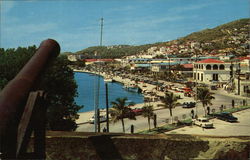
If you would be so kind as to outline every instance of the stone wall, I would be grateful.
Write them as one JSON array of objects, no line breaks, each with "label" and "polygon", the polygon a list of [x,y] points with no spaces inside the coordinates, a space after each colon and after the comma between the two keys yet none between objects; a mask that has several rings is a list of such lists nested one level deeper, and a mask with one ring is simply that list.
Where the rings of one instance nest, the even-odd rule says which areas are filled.
[{"label": "stone wall", "polygon": [[241,160],[248,159],[250,155],[250,137],[222,137],[190,135],[142,135],[136,134],[132,135],[128,134],[99,134],[75,132],[49,132],[47,135],[46,155],[48,160],[97,160],[155,160],[176,159],[174,160],[197,159],[231,159],[229,160],[237,159]]}]

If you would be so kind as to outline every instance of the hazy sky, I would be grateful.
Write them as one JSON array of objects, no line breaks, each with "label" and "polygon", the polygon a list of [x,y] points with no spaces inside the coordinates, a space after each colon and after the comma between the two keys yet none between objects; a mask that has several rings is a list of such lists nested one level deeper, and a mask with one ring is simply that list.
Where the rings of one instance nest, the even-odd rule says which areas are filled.
[{"label": "hazy sky", "polygon": [[49,38],[55,39],[60,43],[62,52],[68,51],[75,52],[91,46],[97,46],[100,42],[100,18],[103,17],[104,19],[103,45],[112,45],[123,44],[136,45],[166,41],[172,40],[203,29],[216,27],[218,25],[242,18],[249,18],[250,9],[249,0],[80,0],[18,0],[14,1],[6,0],[0,0],[1,8],[0,17],[0,48],[15,48],[19,46],[39,45],[42,40]]}]

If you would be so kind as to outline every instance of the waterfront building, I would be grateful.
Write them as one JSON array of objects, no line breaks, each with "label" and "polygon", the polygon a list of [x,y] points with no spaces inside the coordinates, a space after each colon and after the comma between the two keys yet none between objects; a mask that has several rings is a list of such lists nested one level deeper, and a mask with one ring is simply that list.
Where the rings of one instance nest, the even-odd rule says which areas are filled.
[{"label": "waterfront building", "polygon": [[150,70],[151,66],[151,64],[131,64],[131,65],[130,69],[133,70],[138,70],[136,71],[142,70],[140,71],[145,70]]},{"label": "waterfront building", "polygon": [[193,64],[183,64],[181,65],[182,67],[182,69],[178,72],[185,77],[190,78],[194,77],[193,76]]},{"label": "waterfront building", "polygon": [[235,88],[234,93],[235,91],[235,94],[243,96],[250,97],[250,57],[242,57],[244,58],[239,58],[240,62],[238,62],[238,66],[237,63],[236,65],[238,68],[238,72],[234,80]]},{"label": "waterfront building", "polygon": [[229,82],[230,80],[230,68],[231,64],[230,62],[226,63],[226,62],[214,59],[206,59],[194,63],[193,75],[193,79],[197,80],[200,83],[210,84],[214,83],[221,84],[225,84]]}]

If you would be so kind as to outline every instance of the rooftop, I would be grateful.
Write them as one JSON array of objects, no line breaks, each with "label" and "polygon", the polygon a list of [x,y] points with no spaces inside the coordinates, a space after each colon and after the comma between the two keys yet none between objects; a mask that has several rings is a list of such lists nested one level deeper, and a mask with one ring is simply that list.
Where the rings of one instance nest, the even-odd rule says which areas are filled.
[{"label": "rooftop", "polygon": [[224,61],[222,61],[214,59],[204,59],[206,60],[202,60],[195,63],[224,63]]}]

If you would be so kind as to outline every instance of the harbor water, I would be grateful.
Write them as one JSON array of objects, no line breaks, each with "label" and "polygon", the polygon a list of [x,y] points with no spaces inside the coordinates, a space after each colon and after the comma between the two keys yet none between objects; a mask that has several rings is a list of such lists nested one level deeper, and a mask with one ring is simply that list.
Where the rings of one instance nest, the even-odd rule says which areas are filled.
[{"label": "harbor water", "polygon": [[[97,92],[95,89],[97,88],[98,80],[97,75],[88,73],[76,72],[75,72],[74,76],[77,84],[78,86],[77,90],[78,92],[78,97],[75,97],[75,100],[76,104],[80,105],[84,105],[84,109],[83,107],[79,112],[85,112],[89,111],[94,110],[95,100],[95,92]],[[133,102],[137,104],[139,103],[143,103],[144,99],[142,94],[134,92],[126,91],[128,90],[123,89],[123,84],[116,82],[111,82],[113,83],[108,83],[108,91],[109,107],[112,107],[111,106],[110,102],[115,101],[116,98],[120,98],[127,97],[128,101]],[[106,108],[106,95],[105,84],[104,80],[102,76],[98,76],[100,77],[99,82],[100,87],[99,92],[99,108]]]}]

